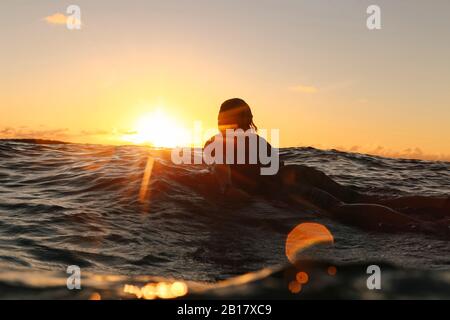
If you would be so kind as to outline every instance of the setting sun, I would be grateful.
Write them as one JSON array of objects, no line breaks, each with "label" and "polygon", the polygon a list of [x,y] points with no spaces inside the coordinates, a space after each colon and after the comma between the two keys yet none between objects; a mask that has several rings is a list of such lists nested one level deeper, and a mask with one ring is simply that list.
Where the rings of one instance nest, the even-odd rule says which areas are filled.
[{"label": "setting sun", "polygon": [[174,118],[170,117],[160,110],[158,110],[141,117],[137,120],[133,131],[123,137],[123,140],[136,144],[148,144],[157,147],[165,147],[169,148],[179,146],[184,146],[189,144],[191,139],[189,131],[183,128]]}]

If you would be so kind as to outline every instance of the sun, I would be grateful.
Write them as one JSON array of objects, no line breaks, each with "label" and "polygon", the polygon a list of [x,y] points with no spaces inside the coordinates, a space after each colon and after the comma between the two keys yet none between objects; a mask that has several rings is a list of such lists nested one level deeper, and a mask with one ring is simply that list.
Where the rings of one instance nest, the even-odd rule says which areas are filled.
[{"label": "sun", "polygon": [[171,148],[179,146],[185,146],[190,144],[190,133],[179,124],[174,118],[170,117],[161,110],[159,109],[151,113],[144,115],[137,120],[132,133],[124,136],[124,140],[137,144],[146,144],[161,148]]}]

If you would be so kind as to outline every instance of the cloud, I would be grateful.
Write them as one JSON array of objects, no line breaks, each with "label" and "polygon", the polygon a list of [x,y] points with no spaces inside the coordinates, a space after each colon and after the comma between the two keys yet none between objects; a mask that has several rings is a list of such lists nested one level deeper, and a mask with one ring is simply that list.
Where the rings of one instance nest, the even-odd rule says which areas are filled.
[{"label": "cloud", "polygon": [[108,135],[112,135],[113,133],[113,132],[106,130],[81,130],[79,134],[81,136],[97,136]]},{"label": "cloud", "polygon": [[318,92],[320,90],[316,87],[311,85],[304,85],[300,84],[300,85],[293,86],[289,88],[291,91],[304,93],[313,94]]},{"label": "cloud", "polygon": [[44,20],[49,24],[58,25],[66,25],[68,17],[61,13],[55,13],[55,14],[48,16],[43,19]]},{"label": "cloud", "polygon": [[0,130],[0,138],[6,139],[25,138],[37,138],[41,139],[62,140],[66,139],[70,136],[69,133],[69,129],[65,128],[57,129],[47,129],[33,130],[26,127],[13,128],[11,127],[6,127]]},{"label": "cloud", "polygon": [[450,161],[450,154],[446,154],[442,153],[438,154],[434,153],[427,153],[423,152],[421,148],[417,147],[408,148],[403,150],[394,150],[386,148],[382,146],[370,147],[366,147],[358,145],[355,145],[349,148],[341,146],[336,146],[335,149],[346,152],[351,152],[367,154],[385,157],[392,158],[415,159],[438,161]]},{"label": "cloud", "polygon": [[0,139],[35,139],[56,140],[69,142],[86,141],[92,141],[100,139],[107,139],[121,137],[121,133],[119,130],[118,132],[106,130],[86,130],[74,131],[67,128],[59,128],[53,129],[40,126],[39,129],[34,129],[24,126],[20,127],[0,127]]}]

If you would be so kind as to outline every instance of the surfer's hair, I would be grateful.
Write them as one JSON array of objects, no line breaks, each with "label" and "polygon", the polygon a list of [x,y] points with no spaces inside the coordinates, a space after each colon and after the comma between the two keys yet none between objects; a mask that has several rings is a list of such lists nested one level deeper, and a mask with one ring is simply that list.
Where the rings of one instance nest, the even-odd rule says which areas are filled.
[{"label": "surfer's hair", "polygon": [[229,126],[233,126],[237,127],[236,129],[248,130],[251,129],[257,131],[257,128],[253,121],[253,115],[249,106],[243,99],[238,98],[234,98],[224,101],[221,106],[218,117],[218,122],[219,128],[223,128]]}]

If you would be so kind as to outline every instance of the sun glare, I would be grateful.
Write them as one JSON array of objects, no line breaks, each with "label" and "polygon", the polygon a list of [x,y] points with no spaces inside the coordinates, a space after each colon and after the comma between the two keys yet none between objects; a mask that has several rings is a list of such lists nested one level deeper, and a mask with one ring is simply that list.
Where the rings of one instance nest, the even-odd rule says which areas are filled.
[{"label": "sun glare", "polygon": [[148,144],[157,147],[165,147],[170,148],[180,146],[185,146],[190,144],[191,136],[188,130],[184,129],[177,121],[166,115],[161,109],[154,112],[143,116],[137,120],[133,132],[123,137],[124,140],[137,144]]}]

